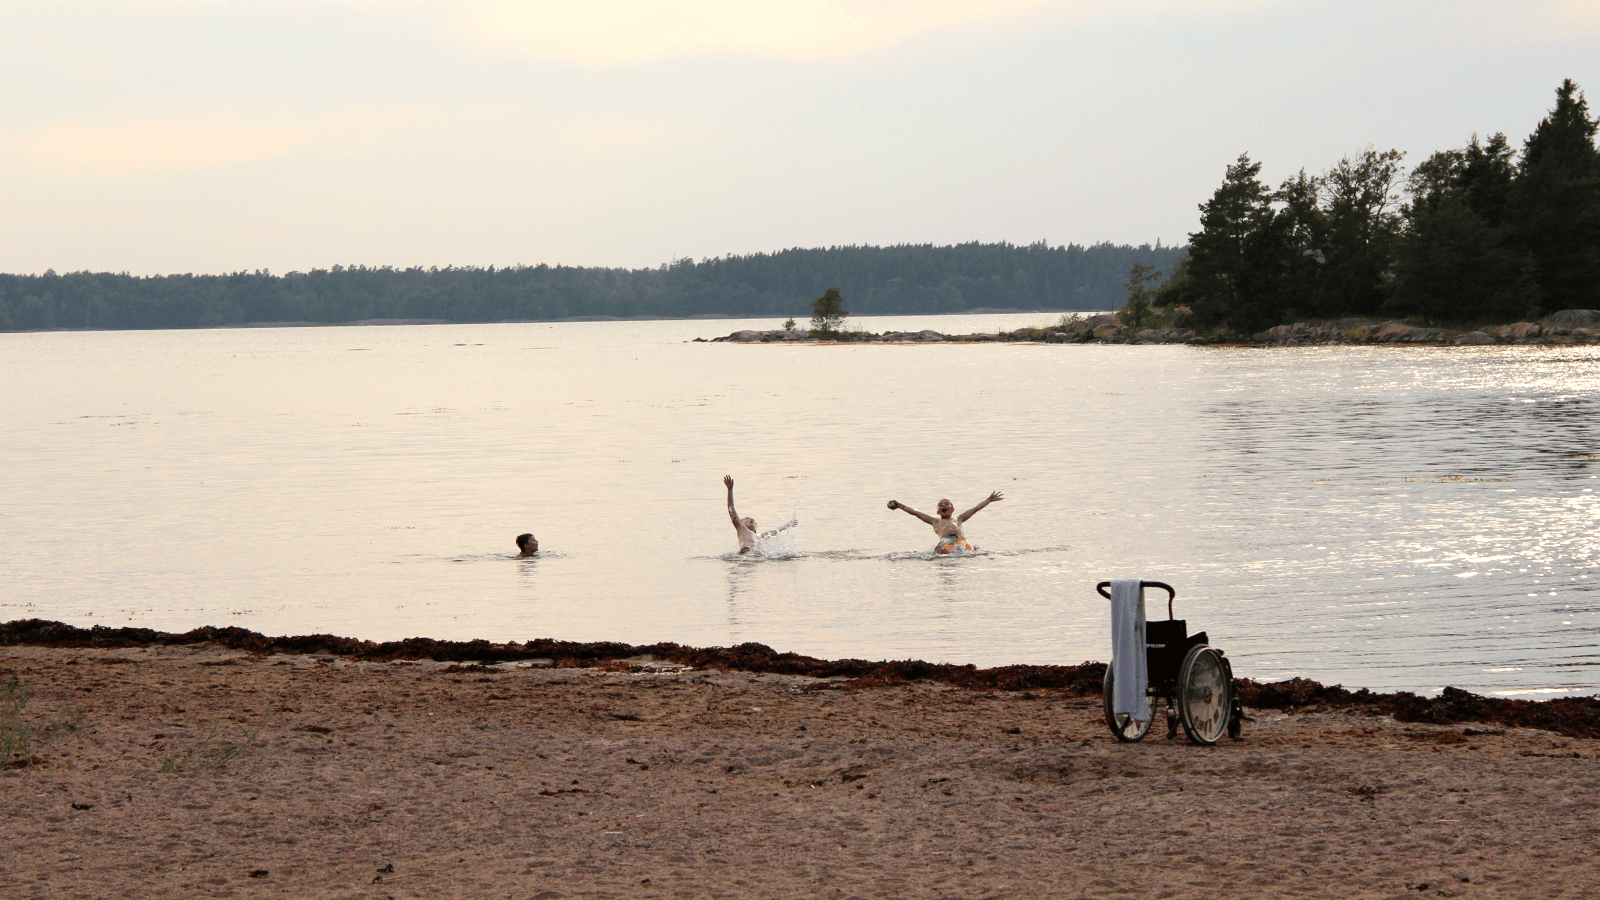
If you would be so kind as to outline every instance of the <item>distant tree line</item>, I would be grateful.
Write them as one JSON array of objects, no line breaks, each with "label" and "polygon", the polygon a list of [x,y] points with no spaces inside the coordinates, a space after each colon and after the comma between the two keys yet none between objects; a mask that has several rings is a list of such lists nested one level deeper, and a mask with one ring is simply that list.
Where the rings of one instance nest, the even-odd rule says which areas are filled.
[{"label": "distant tree line", "polygon": [[63,328],[147,329],[204,327],[271,322],[335,323],[375,319],[428,319],[461,322],[643,316],[680,317],[709,314],[756,316],[805,314],[813,300],[829,288],[839,288],[855,315],[951,313],[978,308],[1063,309],[1111,309],[1122,301],[1122,275],[1135,263],[1167,269],[1182,250],[1159,246],[974,243],[954,245],[845,246],[672,262],[653,269],[588,268],[557,266],[406,268],[353,266],[276,275],[263,271],[213,275],[136,276],[106,273],[0,275],[0,330]]},{"label": "distant tree line", "polygon": [[1228,168],[1223,183],[1201,209],[1200,231],[1190,235],[1190,247],[1149,301],[1161,307],[1188,307],[1191,326],[1250,334],[1281,323],[1359,315],[1409,317],[1438,324],[1513,322],[1568,308],[1600,308],[1600,153],[1595,144],[1597,126],[1578,87],[1569,78],[1557,89],[1555,106],[1516,153],[1502,133],[1430,156],[1402,178],[1401,152],[1368,150],[1341,160],[1319,177],[1302,171],[1273,190],[1257,179],[1261,166],[1244,155]]}]

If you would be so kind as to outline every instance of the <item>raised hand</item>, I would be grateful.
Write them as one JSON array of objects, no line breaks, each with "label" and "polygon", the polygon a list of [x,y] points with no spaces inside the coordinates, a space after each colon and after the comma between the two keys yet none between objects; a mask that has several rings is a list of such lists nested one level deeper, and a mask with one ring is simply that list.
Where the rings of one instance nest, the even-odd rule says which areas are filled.
[{"label": "raised hand", "polygon": [[998,491],[994,491],[983,501],[964,513],[957,517],[958,522],[963,523],[991,503],[1003,499],[1002,493]]}]

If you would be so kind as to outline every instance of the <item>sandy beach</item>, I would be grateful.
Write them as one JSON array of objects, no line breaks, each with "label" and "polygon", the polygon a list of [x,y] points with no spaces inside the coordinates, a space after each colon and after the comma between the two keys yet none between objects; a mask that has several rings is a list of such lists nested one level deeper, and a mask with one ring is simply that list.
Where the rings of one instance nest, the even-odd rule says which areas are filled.
[{"label": "sandy beach", "polygon": [[264,654],[207,643],[119,648],[0,647],[0,674],[31,695],[9,727],[28,740],[27,757],[0,771],[0,897],[272,897],[384,898],[915,897],[1592,897],[1600,887],[1600,741],[1528,728],[1408,723],[1357,711],[1253,711],[1242,738],[1207,749],[1154,736],[1134,746],[1115,743],[1102,722],[1098,699],[1062,690],[973,690],[930,681],[863,687],[859,681],[610,660],[591,667],[356,660],[330,654]]}]

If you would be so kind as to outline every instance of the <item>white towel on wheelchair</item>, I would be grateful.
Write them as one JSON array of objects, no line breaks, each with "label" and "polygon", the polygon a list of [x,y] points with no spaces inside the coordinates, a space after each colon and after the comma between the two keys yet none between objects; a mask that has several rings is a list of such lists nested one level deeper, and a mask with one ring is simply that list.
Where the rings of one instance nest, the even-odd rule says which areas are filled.
[{"label": "white towel on wheelchair", "polygon": [[1146,697],[1148,678],[1145,607],[1143,589],[1139,579],[1124,579],[1111,581],[1111,615],[1113,691],[1112,713],[1130,715],[1134,721],[1145,722],[1150,720],[1150,705]]}]

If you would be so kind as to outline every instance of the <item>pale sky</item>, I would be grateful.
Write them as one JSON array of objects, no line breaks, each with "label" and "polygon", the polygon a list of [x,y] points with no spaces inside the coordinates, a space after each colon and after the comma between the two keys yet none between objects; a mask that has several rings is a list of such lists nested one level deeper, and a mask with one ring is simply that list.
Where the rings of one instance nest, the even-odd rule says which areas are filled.
[{"label": "pale sky", "polygon": [[1504,130],[1518,147],[1552,103],[1560,79],[1574,77],[1600,108],[1600,0],[1345,0],[1341,3],[1277,0],[569,0],[0,0],[0,271],[277,272],[342,265],[658,265],[669,260],[839,244],[956,243],[960,241],[1182,243],[1229,162],[1248,151],[1274,184],[1303,167],[1314,172],[1365,146],[1406,150],[1408,165],[1481,134]]}]

